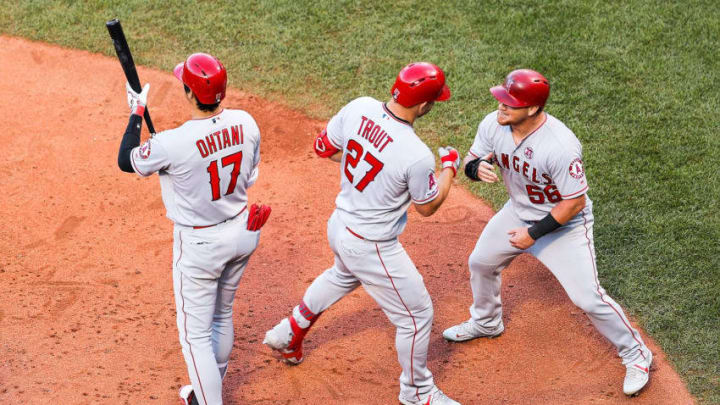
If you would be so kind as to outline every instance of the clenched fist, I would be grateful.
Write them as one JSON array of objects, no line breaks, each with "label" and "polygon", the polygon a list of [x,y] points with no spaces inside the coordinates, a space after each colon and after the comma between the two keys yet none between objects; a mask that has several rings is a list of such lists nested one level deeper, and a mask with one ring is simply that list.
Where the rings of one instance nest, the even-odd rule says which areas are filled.
[{"label": "clenched fist", "polygon": [[460,165],[460,158],[459,154],[457,150],[450,146],[438,148],[438,153],[440,157],[442,164],[443,169],[446,168],[451,168],[453,171],[453,176],[455,176]]},{"label": "clenched fist", "polygon": [[147,100],[150,84],[148,83],[145,85],[140,93],[136,93],[129,84],[130,83],[126,82],[127,100],[129,106],[132,114],[143,115]]}]

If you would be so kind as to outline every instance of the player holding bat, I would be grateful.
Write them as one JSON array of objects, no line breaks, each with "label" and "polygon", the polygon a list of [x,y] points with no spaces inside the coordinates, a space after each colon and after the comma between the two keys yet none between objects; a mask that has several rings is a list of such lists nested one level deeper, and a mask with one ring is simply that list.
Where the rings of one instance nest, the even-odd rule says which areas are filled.
[{"label": "player holding bat", "polygon": [[162,195],[168,218],[174,222],[173,280],[179,336],[191,383],[181,388],[180,395],[185,404],[222,404],[222,381],[226,373],[233,342],[232,306],[235,292],[248,261],[258,244],[261,228],[270,214],[270,207],[253,205],[247,210],[247,190],[257,180],[260,157],[260,133],[255,120],[246,111],[221,108],[221,103],[225,96],[227,79],[226,70],[219,60],[209,54],[197,53],[175,67],[174,74],[183,83],[192,118],[179,127],[157,133],[140,146],[140,132],[149,89],[149,83],[137,94],[128,83],[127,92],[131,115],[119,149],[118,164],[121,170],[145,177],[157,172],[160,176]]}]

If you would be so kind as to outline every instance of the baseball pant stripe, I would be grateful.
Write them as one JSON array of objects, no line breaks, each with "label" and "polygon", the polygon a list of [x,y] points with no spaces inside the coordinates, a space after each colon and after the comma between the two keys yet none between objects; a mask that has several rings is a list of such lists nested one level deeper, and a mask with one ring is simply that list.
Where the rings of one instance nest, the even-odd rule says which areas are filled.
[{"label": "baseball pant stripe", "polygon": [[182,257],[182,234],[183,233],[179,232],[180,246],[180,252],[179,257],[176,263],[176,268],[178,269],[180,280],[180,294],[182,303],[181,305],[181,309],[183,313],[183,317],[185,337],[185,342],[187,343],[191,356],[195,370],[196,375],[200,386],[200,390],[204,401],[206,405],[207,402],[202,384],[195,360],[194,355],[192,350],[192,346],[188,338],[187,321],[187,314],[185,310],[185,301],[183,293],[183,275],[178,266],[179,262]]},{"label": "baseball pant stripe", "polygon": [[418,331],[415,319],[411,312],[407,306],[404,302],[399,292],[396,287],[394,282],[388,271],[380,254],[378,245],[376,242],[376,250],[379,258],[384,270],[392,285],[400,301],[405,308],[413,322],[414,330],[413,338],[411,347],[410,366],[411,373],[410,378],[411,385],[414,385],[414,367],[413,363],[414,357],[414,349],[416,336]]},{"label": "baseball pant stripe", "polygon": [[600,285],[595,261],[593,256],[592,249],[592,243],[590,239],[588,234],[589,230],[587,226],[587,220],[585,214],[583,213],[584,226],[585,230],[585,236],[587,241],[587,245],[590,255],[592,261],[595,279],[596,283],[597,291],[600,296],[602,302],[609,306],[618,316],[621,320],[624,325],[630,332],[634,340],[639,344],[640,348],[640,353],[644,359],[646,358],[645,354],[643,350],[643,344],[637,338],[633,330],[625,321],[625,320],[617,309],[604,299],[602,293],[600,289]]}]

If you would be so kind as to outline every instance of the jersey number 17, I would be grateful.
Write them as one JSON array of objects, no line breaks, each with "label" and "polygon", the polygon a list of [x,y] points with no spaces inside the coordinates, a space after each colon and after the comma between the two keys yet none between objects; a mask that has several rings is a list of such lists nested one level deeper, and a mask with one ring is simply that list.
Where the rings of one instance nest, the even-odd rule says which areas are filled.
[{"label": "jersey number 17", "polygon": [[[240,171],[243,153],[240,151],[226,156],[220,159],[221,163],[223,167],[233,164],[230,181],[225,195],[232,194],[235,190],[237,183],[237,179]],[[220,179],[218,165],[218,160],[213,160],[207,168],[207,171],[210,175],[210,182],[212,194],[212,201],[216,201],[221,198],[220,189]]]}]

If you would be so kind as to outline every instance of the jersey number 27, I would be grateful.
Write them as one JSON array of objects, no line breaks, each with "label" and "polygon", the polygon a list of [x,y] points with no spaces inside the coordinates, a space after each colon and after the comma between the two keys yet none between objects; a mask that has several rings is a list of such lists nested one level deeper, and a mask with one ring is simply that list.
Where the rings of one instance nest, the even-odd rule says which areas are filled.
[{"label": "jersey number 27", "polygon": [[[225,195],[232,194],[235,190],[237,183],[237,179],[240,171],[243,153],[240,151],[226,156],[220,159],[222,166],[225,167],[232,164],[231,178]],[[212,194],[212,201],[215,201],[221,198],[220,189],[220,181],[218,165],[218,160],[213,160],[206,169],[210,175],[210,182]]]},{"label": "jersey number 27", "polygon": [[361,157],[368,163],[371,165],[371,169],[367,171],[365,175],[354,187],[361,192],[366,188],[368,184],[372,181],[383,168],[384,164],[368,152],[363,155],[363,146],[356,141],[351,139],[347,145],[347,152],[345,159],[344,173],[351,184],[354,182],[354,176],[349,170],[348,165],[356,169]]}]

